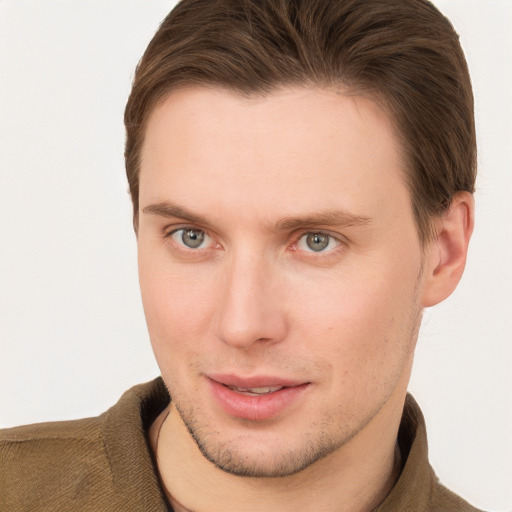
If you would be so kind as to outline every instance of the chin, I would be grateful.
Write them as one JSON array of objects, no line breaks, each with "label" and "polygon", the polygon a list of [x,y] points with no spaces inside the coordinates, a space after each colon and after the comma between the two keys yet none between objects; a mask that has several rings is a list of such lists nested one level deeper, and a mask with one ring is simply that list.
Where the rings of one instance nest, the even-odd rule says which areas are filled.
[{"label": "chin", "polygon": [[[218,468],[226,473],[242,477],[265,478],[274,478],[291,476],[302,471],[336,451],[350,440],[358,429],[333,429],[332,418],[321,423],[327,427],[322,428],[314,424],[301,433],[297,428],[297,422],[287,428],[283,425],[270,424],[265,428],[250,426],[227,427],[214,420],[198,419],[192,409],[183,415],[178,404],[175,403],[176,408],[195,443],[204,457]],[[240,429],[247,428],[242,434]]]},{"label": "chin", "polygon": [[230,442],[228,447],[224,445],[214,447],[199,440],[195,440],[203,456],[224,472],[241,477],[268,478],[286,477],[299,473],[336,450],[337,446],[304,446],[298,449],[283,448],[284,442],[278,450],[266,446],[261,449],[256,447],[252,450],[248,450],[247,447],[237,447],[237,442]]}]

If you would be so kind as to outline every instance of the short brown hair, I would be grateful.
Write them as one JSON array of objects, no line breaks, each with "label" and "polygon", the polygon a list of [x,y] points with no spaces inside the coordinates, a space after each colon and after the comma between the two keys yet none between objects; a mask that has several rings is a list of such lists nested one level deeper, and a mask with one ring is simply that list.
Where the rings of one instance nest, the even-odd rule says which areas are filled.
[{"label": "short brown hair", "polygon": [[401,140],[407,180],[420,239],[424,242],[431,237],[431,219],[445,211],[455,193],[462,190],[473,192],[476,175],[476,144],[471,83],[465,59],[457,35],[449,21],[427,0],[181,0],[163,22],[148,46],[136,70],[133,86],[125,111],[125,122],[127,133],[125,153],[126,168],[134,210],[134,224],[137,229],[140,161],[146,122],[155,105],[172,90],[183,85],[220,86],[246,95],[267,94],[281,86],[299,85],[341,88],[353,94],[368,94],[380,99],[389,111]]}]

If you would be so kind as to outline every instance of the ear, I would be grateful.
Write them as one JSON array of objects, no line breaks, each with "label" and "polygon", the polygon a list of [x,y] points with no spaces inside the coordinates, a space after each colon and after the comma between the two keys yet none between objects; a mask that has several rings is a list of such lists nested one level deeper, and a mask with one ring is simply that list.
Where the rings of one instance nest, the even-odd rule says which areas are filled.
[{"label": "ear", "polygon": [[435,235],[426,248],[426,256],[424,272],[424,283],[422,299],[423,307],[433,306],[450,296],[457,286],[462,276],[465,266],[469,241],[474,228],[474,200],[471,193],[463,191],[455,195],[448,210],[434,221]]}]

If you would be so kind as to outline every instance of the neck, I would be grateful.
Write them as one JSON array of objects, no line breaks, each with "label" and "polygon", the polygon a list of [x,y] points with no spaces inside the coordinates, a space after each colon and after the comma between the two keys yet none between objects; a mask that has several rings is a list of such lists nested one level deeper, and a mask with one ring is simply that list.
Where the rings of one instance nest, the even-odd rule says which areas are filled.
[{"label": "neck", "polygon": [[254,478],[233,476],[219,469],[203,457],[182,421],[179,414],[172,405],[160,415],[151,428],[150,439],[166,494],[175,512],[210,512],[216,510],[227,512],[279,510],[283,512],[301,510],[326,510],[340,512],[369,512],[379,505],[390,491],[398,478],[401,468],[401,459],[396,440],[405,396],[392,397],[373,420],[349,442],[337,451],[318,461],[299,473],[287,477],[273,478]]}]

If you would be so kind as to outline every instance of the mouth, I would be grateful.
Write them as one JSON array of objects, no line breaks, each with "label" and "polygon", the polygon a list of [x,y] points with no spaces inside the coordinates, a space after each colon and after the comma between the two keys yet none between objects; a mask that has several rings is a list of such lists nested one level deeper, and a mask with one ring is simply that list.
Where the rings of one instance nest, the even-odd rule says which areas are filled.
[{"label": "mouth", "polygon": [[216,403],[224,413],[232,417],[252,421],[260,421],[267,420],[284,415],[303,402],[306,390],[311,386],[310,382],[291,381],[273,377],[258,377],[242,378],[228,375],[217,375],[208,377],[211,392]]},{"label": "mouth", "polygon": [[248,396],[258,396],[267,395],[275,392],[285,388],[285,386],[265,387],[243,388],[231,385],[229,386],[225,386],[229,389],[238,393]]}]

